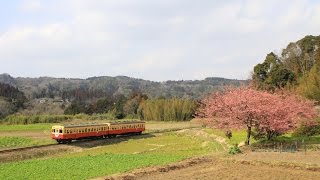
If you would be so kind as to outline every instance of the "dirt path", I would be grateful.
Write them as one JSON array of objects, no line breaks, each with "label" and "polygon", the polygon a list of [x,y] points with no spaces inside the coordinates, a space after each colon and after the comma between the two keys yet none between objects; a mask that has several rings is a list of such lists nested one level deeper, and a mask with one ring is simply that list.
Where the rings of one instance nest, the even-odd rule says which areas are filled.
[{"label": "dirt path", "polygon": [[123,179],[130,180],[128,179],[151,180],[160,180],[164,179],[168,180],[193,179],[209,180],[216,179],[264,179],[268,180],[273,179],[318,179],[320,176],[320,168],[308,168],[300,166],[295,166],[273,165],[265,163],[252,162],[248,161],[240,161],[232,159],[227,159],[219,157],[203,157],[201,158],[190,159],[182,162],[160,167],[152,167],[133,171],[133,172],[116,176],[110,176],[97,179],[107,179],[112,180]]}]

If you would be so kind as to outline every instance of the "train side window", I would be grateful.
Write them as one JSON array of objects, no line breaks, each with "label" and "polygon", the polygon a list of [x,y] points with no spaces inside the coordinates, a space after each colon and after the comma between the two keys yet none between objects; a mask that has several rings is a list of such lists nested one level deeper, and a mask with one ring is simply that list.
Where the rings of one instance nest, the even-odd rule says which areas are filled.
[{"label": "train side window", "polygon": [[59,133],[62,133],[62,129],[61,130],[60,128]]}]

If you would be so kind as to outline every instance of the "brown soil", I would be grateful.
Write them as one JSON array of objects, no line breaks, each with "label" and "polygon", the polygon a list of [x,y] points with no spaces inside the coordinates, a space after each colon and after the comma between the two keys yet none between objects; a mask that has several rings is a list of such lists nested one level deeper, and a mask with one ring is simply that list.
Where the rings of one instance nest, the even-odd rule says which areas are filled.
[{"label": "brown soil", "polygon": [[170,179],[174,180],[177,179],[199,179],[203,180],[222,179],[264,179],[268,180],[273,179],[318,179],[320,176],[320,167],[311,167],[303,165],[279,164],[273,164],[261,162],[238,160],[231,158],[224,158],[215,156],[213,157],[206,157],[189,159],[182,162],[177,163],[165,166],[152,167],[133,171],[130,173],[99,178],[97,179],[106,179],[110,180],[125,179],[155,180]]},{"label": "brown soil", "polygon": [[248,151],[248,152],[240,154],[234,157],[237,160],[255,161],[271,163],[272,164],[279,164],[283,163],[298,164],[303,164],[311,166],[319,166],[320,168],[320,151],[316,151],[298,152],[293,153],[287,152],[281,152],[283,153],[277,152],[252,152]]}]

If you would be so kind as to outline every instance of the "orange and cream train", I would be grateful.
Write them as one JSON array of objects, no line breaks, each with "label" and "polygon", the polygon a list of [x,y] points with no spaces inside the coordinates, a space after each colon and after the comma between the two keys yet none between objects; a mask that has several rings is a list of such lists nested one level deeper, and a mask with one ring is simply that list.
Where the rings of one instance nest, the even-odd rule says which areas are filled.
[{"label": "orange and cream train", "polygon": [[56,140],[59,143],[69,143],[73,140],[76,140],[88,138],[99,138],[114,137],[118,135],[133,134],[141,134],[145,129],[145,122],[139,121],[132,121],[130,122],[120,122],[112,123],[90,124],[67,125],[58,125],[52,126],[51,133],[51,138]]}]

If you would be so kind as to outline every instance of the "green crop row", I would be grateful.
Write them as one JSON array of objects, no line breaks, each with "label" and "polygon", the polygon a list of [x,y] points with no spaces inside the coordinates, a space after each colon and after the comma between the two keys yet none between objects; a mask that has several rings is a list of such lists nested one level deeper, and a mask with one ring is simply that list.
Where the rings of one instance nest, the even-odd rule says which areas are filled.
[{"label": "green crop row", "polygon": [[45,160],[37,160],[27,161],[20,163],[13,163],[2,165],[0,165],[0,179],[70,179],[86,179],[115,173],[124,172],[136,168],[153,165],[159,165],[169,163],[169,162],[181,160],[184,157],[173,155],[165,155],[143,154],[99,154],[101,155],[90,156],[92,155],[78,157],[74,158],[57,158]]},{"label": "green crop row", "polygon": [[182,160],[191,156],[207,154],[213,152],[219,151],[223,149],[221,145],[215,142],[205,142],[193,137],[188,137],[183,135],[172,133],[167,133],[160,136],[143,137],[145,138],[135,137],[129,140],[122,141],[116,138],[111,140],[105,140],[106,144],[98,148],[88,148],[80,152],[60,155],[59,157],[54,157],[43,159],[38,159],[2,164],[0,166],[0,179],[86,179],[129,171],[133,169],[155,165],[161,165]]}]

